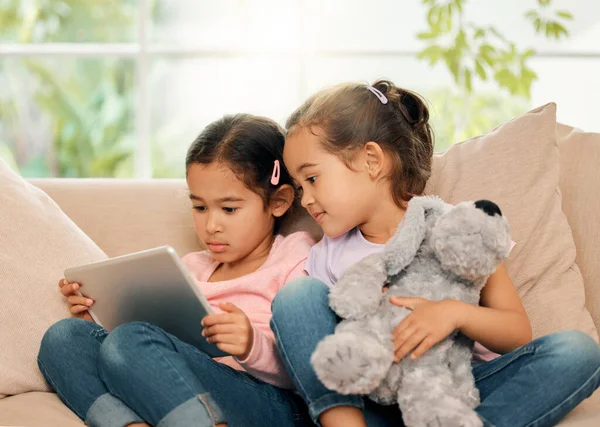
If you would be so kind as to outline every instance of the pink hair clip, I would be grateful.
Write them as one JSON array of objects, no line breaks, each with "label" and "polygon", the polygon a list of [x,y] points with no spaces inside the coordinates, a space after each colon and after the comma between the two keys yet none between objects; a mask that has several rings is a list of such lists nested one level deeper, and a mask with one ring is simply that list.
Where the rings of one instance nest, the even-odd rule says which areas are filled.
[{"label": "pink hair clip", "polygon": [[373,87],[369,85],[368,84],[367,89],[370,91],[377,96],[377,97],[381,102],[383,104],[387,104],[388,102],[388,100],[386,96],[380,91],[374,87]]},{"label": "pink hair clip", "polygon": [[280,178],[280,164],[279,160],[275,160],[274,162],[274,166],[272,176],[270,181],[272,185],[278,185]]}]

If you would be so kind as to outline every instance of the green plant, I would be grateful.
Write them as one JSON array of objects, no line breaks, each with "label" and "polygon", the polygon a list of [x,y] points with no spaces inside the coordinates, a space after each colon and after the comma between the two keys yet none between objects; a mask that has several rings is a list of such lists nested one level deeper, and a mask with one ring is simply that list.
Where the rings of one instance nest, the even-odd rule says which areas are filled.
[{"label": "green plant", "polygon": [[474,136],[486,133],[499,124],[509,120],[514,117],[523,114],[528,108],[527,101],[522,98],[503,94],[475,93],[468,94],[448,88],[440,88],[427,93],[426,97],[430,104],[431,110],[431,121],[435,136],[435,148],[437,152],[445,150],[455,142],[465,140]]},{"label": "green plant", "polygon": [[[110,176],[132,176],[133,168],[124,169],[127,160],[133,156],[134,137],[133,118],[134,99],[133,86],[134,69],[132,61],[112,58],[61,58],[46,59],[4,59],[0,64],[0,81],[7,82],[0,91],[0,137],[11,152],[10,157],[4,148],[3,158],[12,158],[12,165],[18,164],[21,173],[26,176],[54,176],[77,177]],[[0,40],[27,43],[78,41],[113,42],[128,40],[135,25],[137,10],[133,1],[95,0],[33,1],[24,6],[17,0],[0,0]],[[35,128],[48,130],[41,142],[24,134],[33,124]]]},{"label": "green plant", "polygon": [[[427,46],[418,54],[419,58],[426,60],[432,65],[442,60],[453,76],[456,84],[467,92],[471,92],[475,78],[485,82],[491,76],[498,86],[506,90],[513,95],[530,98],[531,86],[537,75],[529,66],[529,60],[535,53],[534,49],[519,49],[515,42],[510,40],[492,26],[483,27],[465,20],[464,11],[466,0],[422,0],[427,7],[427,30],[418,33],[417,37],[426,42]],[[563,23],[573,18],[568,11],[551,9],[551,0],[537,0],[538,8],[527,11],[524,15],[532,24],[536,33],[543,33],[546,37],[558,39],[569,35]]]}]

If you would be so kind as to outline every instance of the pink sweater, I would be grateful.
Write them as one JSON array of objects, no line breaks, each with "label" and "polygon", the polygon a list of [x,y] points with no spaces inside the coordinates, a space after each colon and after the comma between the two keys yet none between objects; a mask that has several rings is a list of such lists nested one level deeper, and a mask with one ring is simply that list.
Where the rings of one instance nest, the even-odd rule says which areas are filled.
[{"label": "pink sweater", "polygon": [[243,360],[233,357],[224,357],[215,359],[238,370],[244,370],[261,380],[282,388],[294,388],[279,358],[275,344],[274,335],[269,326],[271,315],[271,303],[279,289],[291,280],[305,275],[305,261],[314,242],[308,233],[298,232],[285,237],[278,235],[264,264],[255,272],[232,280],[217,282],[207,282],[219,264],[206,251],[190,253],[184,256],[182,260],[215,311],[221,312],[217,304],[224,302],[231,302],[245,312],[253,326],[254,332],[253,346],[247,358]]}]

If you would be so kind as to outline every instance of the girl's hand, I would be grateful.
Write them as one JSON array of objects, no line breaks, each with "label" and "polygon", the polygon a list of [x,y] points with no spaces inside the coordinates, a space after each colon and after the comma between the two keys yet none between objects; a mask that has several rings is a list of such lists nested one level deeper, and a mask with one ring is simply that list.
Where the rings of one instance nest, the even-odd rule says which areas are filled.
[{"label": "girl's hand", "polygon": [[202,334],[206,337],[208,342],[216,344],[219,349],[243,360],[247,358],[252,348],[254,335],[252,324],[248,318],[242,310],[233,304],[229,303],[222,303],[218,305],[225,313],[214,314],[206,316],[202,321],[204,328]]},{"label": "girl's hand", "polygon": [[395,362],[397,362],[412,352],[411,359],[417,359],[433,346],[450,335],[454,330],[459,329],[462,323],[462,302],[457,300],[432,301],[420,298],[391,297],[390,302],[395,305],[407,308],[413,311],[393,330]]},{"label": "girl's hand", "polygon": [[70,283],[64,278],[59,280],[58,285],[61,292],[67,299],[69,310],[73,317],[80,318],[90,321],[94,321],[88,310],[93,304],[95,302],[91,299],[77,295],[77,291],[80,289],[81,285],[77,283]]}]

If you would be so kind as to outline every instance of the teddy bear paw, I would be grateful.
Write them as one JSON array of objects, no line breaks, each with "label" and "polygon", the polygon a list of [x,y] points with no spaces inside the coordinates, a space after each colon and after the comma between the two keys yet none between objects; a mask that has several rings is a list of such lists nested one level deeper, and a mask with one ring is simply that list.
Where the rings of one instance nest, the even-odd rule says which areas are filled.
[{"label": "teddy bear paw", "polygon": [[327,337],[319,343],[312,357],[311,361],[318,377],[326,387],[343,394],[367,394],[377,387],[384,378],[393,360],[393,352],[387,348],[371,335],[346,332],[341,332]]}]

